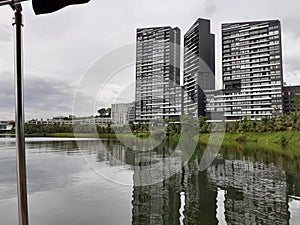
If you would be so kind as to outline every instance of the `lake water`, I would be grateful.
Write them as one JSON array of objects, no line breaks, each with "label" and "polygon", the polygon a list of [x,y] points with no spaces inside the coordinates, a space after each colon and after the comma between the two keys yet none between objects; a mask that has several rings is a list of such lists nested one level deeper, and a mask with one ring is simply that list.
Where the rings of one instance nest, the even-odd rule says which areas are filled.
[{"label": "lake water", "polygon": [[[198,170],[203,146],[199,146],[187,164],[182,163],[183,154],[178,150],[174,150],[174,146],[165,144],[150,152],[132,151],[116,140],[104,140],[82,139],[78,140],[68,139],[34,138],[27,139],[28,193],[30,225],[173,225],[256,224],[277,225],[300,224],[300,157],[289,155],[284,156],[269,152],[257,147],[247,148],[239,146],[221,149],[220,153],[209,168],[202,172]],[[15,142],[9,138],[0,138],[0,225],[17,225],[17,207],[15,162]],[[159,166],[159,162],[165,162]]]}]

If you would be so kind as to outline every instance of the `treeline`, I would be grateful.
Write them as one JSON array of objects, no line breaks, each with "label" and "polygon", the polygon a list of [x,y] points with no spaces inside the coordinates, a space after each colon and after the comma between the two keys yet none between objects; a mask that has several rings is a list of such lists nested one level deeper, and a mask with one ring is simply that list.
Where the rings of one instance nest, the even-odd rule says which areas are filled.
[{"label": "treeline", "polygon": [[24,130],[25,132],[25,134],[34,134],[51,133],[71,133],[73,132],[73,128],[72,125],[65,125],[53,124],[49,125],[35,124],[25,124]]},{"label": "treeline", "polygon": [[300,131],[300,113],[298,112],[297,112],[290,115],[285,115],[285,114],[275,118],[270,118],[264,117],[259,121],[255,120],[255,121],[245,119],[245,120],[238,122],[240,121],[234,122],[227,122],[226,125],[226,131],[229,132],[268,132],[289,131]]},{"label": "treeline", "polygon": [[63,133],[96,133],[94,132],[101,133],[113,133],[112,129],[109,123],[107,127],[106,127],[84,124],[69,125],[61,124],[52,124],[48,125],[36,124],[25,124],[24,130],[26,135],[35,134],[42,134]]},{"label": "treeline", "polygon": [[103,126],[84,124],[67,125],[63,124],[51,124],[47,125],[37,124],[25,124],[25,134],[38,134],[65,133],[95,133],[104,134],[104,133],[108,134],[112,134],[116,132],[121,133],[127,133],[131,132],[136,133],[149,133],[149,125],[141,123],[136,124],[130,123],[129,125],[130,131],[124,127],[113,127],[111,123],[110,123],[106,125],[108,126]]},{"label": "treeline", "polygon": [[[226,122],[226,132],[235,132],[239,133],[244,132],[267,132],[290,131],[300,131],[300,112],[298,111],[289,115],[284,114],[280,116],[271,118],[263,117],[262,120],[255,120],[245,119],[241,121],[236,121]],[[69,125],[53,124],[49,125],[33,124],[25,124],[25,134],[69,133],[94,133],[96,132],[100,134],[103,133],[111,134],[115,132],[122,133],[127,133],[131,132],[136,134],[139,133],[150,133],[151,128],[149,125],[141,123],[135,124],[131,123],[129,124],[130,132],[128,128],[122,127],[115,128],[110,124],[104,127],[92,125],[84,124]],[[199,129],[199,133],[210,133],[212,130],[212,126],[214,126],[214,130],[215,132],[216,123],[213,124],[207,121],[207,117],[199,117],[198,122],[199,120],[198,127],[194,122],[188,123]],[[181,125],[169,120],[165,122],[169,124],[168,125],[166,130],[168,135],[181,134]],[[224,130],[224,127],[220,130]]]},{"label": "treeline", "polygon": [[[245,119],[241,121],[231,121],[224,124],[212,123],[208,122],[208,117],[199,117],[199,133],[209,133],[213,130],[216,131],[219,129],[215,127],[219,125],[220,129],[219,130],[226,130],[226,132],[236,133],[249,132],[267,132],[290,131],[300,131],[300,112],[296,112],[289,115],[284,114],[277,117],[270,118],[264,117],[260,120],[255,120]],[[181,128],[180,124],[170,123],[167,128],[168,133],[173,134],[178,134],[181,132]],[[224,127],[225,124],[225,128]]]},{"label": "treeline", "polygon": [[[271,118],[267,117],[264,117],[260,120],[255,120],[245,119],[241,121],[231,121],[225,123],[226,132],[235,132],[239,133],[244,132],[267,132],[290,131],[300,131],[300,112],[296,112],[289,115],[284,114],[280,116]],[[217,123],[212,124],[212,123],[207,122],[207,117],[199,117],[199,133],[208,133],[212,131],[212,126],[215,126]]]}]

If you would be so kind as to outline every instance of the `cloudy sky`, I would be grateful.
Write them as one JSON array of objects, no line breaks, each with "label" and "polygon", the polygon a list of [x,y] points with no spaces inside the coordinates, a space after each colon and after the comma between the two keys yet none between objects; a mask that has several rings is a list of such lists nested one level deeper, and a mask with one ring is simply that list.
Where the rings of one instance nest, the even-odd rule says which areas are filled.
[{"label": "cloudy sky", "polygon": [[[86,99],[92,99],[94,103],[94,109],[98,107],[107,107],[119,96],[131,96],[125,94],[134,80],[134,64],[119,69],[118,75],[108,80],[105,74],[99,73],[98,78],[92,81],[97,84],[98,92],[90,91],[86,87],[82,89],[82,84],[93,65],[107,55],[124,45],[134,44],[136,28],[140,27],[161,26],[176,26],[180,28],[183,35],[197,18],[211,19],[212,32],[216,34],[216,67],[217,86],[221,88],[221,46],[220,42],[221,34],[221,23],[254,20],[278,19],[282,22],[283,40],[284,82],[294,85],[300,84],[300,18],[299,14],[300,2],[293,0],[254,0],[250,1],[232,0],[151,0],[111,0],[107,1],[99,0],[91,0],[88,4],[77,6],[71,6],[52,14],[39,16],[34,15],[30,2],[23,3],[25,20],[24,37],[25,89],[25,97],[26,119],[37,118],[51,118],[58,115],[72,115],[74,95],[84,110]],[[0,8],[0,120],[14,119],[13,61],[13,36],[11,24],[13,15],[11,9],[6,6]],[[86,111],[87,116],[94,113],[92,108]],[[121,101],[131,101],[125,97]],[[134,57],[134,52],[131,53],[130,58]]]}]

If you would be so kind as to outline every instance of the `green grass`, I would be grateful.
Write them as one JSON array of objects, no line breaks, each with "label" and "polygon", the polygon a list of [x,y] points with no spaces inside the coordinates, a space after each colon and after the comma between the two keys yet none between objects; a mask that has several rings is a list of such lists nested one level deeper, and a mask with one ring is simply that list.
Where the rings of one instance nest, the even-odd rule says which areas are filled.
[{"label": "green grass", "polygon": [[[238,143],[246,143],[269,144],[278,144],[283,146],[292,145],[300,145],[300,131],[285,131],[281,132],[269,132],[257,133],[253,132],[239,133],[225,133],[223,141],[224,144],[229,143],[227,144]],[[75,137],[73,133],[40,133],[36,134],[25,135],[31,137],[60,137],[73,138]],[[99,134],[91,133],[84,133],[80,134],[76,134],[76,137],[89,138],[116,138],[116,134],[109,134],[103,133]],[[136,134],[117,134],[125,137],[131,138],[133,137],[146,138],[150,137],[148,133],[140,133]],[[200,142],[205,144],[209,142],[210,134],[205,132],[204,134],[200,134],[199,138]],[[179,141],[181,135],[175,134],[169,138],[174,141]]]},{"label": "green grass", "polygon": [[[222,144],[222,149],[226,149],[228,150],[232,149],[240,151],[245,151],[245,149],[253,151],[264,151],[268,152],[277,153],[281,155],[286,155],[290,157],[300,157],[300,131],[284,131],[282,132],[272,132],[256,133],[252,132],[240,133],[225,133],[225,135]],[[210,134],[201,134],[199,138],[200,143],[207,144],[210,138]]]},{"label": "green grass", "polygon": [[[286,145],[291,144],[300,144],[300,131],[285,131],[281,132],[268,132],[258,133],[254,132],[238,133],[225,133],[224,142],[255,142],[264,144],[269,143]],[[207,143],[211,134],[207,133],[205,134],[201,134],[200,137],[200,141],[204,143]]]}]

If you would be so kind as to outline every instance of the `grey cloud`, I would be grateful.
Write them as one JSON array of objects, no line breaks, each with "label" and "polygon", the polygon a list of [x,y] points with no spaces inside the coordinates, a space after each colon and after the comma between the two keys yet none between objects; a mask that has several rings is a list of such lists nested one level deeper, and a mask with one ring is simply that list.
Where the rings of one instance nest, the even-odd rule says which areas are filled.
[{"label": "grey cloud", "polygon": [[[77,89],[77,85],[68,80],[62,79],[43,79],[39,77],[29,76],[25,81],[25,106],[34,110],[37,109],[42,111],[46,111],[49,116],[64,115],[72,114],[74,97],[76,93]],[[84,107],[87,102],[92,101],[92,98],[85,93],[77,92],[77,99],[80,99],[81,103],[83,104],[82,113],[86,112]],[[29,111],[29,114],[33,114],[34,112]],[[89,114],[91,112],[87,112]]]},{"label": "grey cloud", "polygon": [[14,96],[12,95],[7,94],[3,93],[0,93],[0,100],[1,98],[0,105],[0,109],[2,112],[6,109],[8,108],[12,108],[14,105]]},{"label": "grey cloud", "polygon": [[13,29],[10,26],[2,24],[1,26],[0,24],[0,42],[8,42],[12,40],[12,32],[9,31]]},{"label": "grey cloud", "polygon": [[287,68],[285,69],[288,69],[290,71],[300,71],[300,55],[289,55],[284,58],[285,64]]},{"label": "grey cloud", "polygon": [[[63,79],[43,79],[39,77],[27,74],[25,75],[24,90],[24,103],[26,114],[26,119],[29,119],[33,117],[52,117],[58,115],[68,115],[72,113],[73,101],[77,89],[77,85],[71,81]],[[14,103],[15,99],[14,94],[14,86],[13,77],[11,73],[7,72],[2,72],[0,75],[0,118],[4,117],[7,119],[11,119],[15,116],[11,113],[14,111]],[[80,99],[83,104],[87,102],[92,98],[84,93],[77,92],[78,99]],[[84,115],[84,107],[82,112]],[[9,114],[6,112],[10,112]]]},{"label": "grey cloud", "polygon": [[[14,94],[14,87],[13,74],[7,71],[4,71],[0,73],[0,120],[2,119],[1,116],[5,115],[6,118],[7,116],[8,111],[9,112],[13,113],[14,101],[15,101]],[[12,119],[11,116],[10,119]]]},{"label": "grey cloud", "polygon": [[203,12],[204,13],[208,16],[211,16],[217,12],[217,7],[215,1],[216,0],[207,0],[203,3],[204,7]]},{"label": "grey cloud", "polygon": [[290,16],[289,15],[286,17],[282,18],[282,29],[284,33],[290,34],[293,39],[299,39],[300,37],[300,28],[299,17],[298,17],[294,15]]},{"label": "grey cloud", "polygon": [[290,71],[286,72],[284,79],[284,81],[286,84],[287,85],[299,85],[300,71],[293,71],[289,72]]},{"label": "grey cloud", "polygon": [[0,93],[5,93],[7,95],[14,95],[14,76],[11,72],[7,71],[2,71],[0,74]]}]

